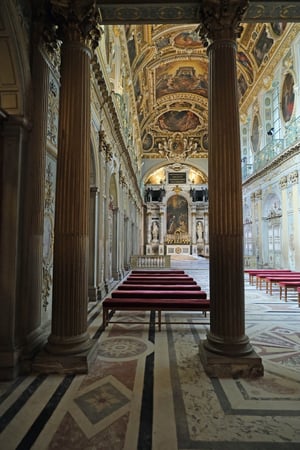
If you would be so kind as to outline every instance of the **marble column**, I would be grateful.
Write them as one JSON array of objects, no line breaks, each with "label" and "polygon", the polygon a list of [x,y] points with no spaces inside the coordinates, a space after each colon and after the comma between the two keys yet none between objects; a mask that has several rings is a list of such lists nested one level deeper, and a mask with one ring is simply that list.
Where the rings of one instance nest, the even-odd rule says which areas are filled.
[{"label": "marble column", "polygon": [[111,247],[112,255],[112,276],[114,280],[116,280],[120,279],[120,263],[119,259],[120,243],[119,225],[120,215],[120,211],[118,207],[114,207],[112,217],[112,224],[113,230],[111,242],[112,248]]},{"label": "marble column", "polygon": [[299,239],[297,238],[300,234],[299,219],[298,221],[299,213],[299,175],[298,170],[294,170],[293,172],[289,174],[289,183],[291,183],[292,197],[293,221],[293,225],[288,231],[289,240],[288,245],[290,253],[291,259],[289,268],[296,271],[296,268],[300,267],[300,262],[299,247],[300,246]]},{"label": "marble column", "polygon": [[104,191],[105,186],[103,183],[101,186],[99,200],[99,239],[97,244],[98,260],[98,283],[99,287],[98,294],[98,298],[101,299],[106,295],[105,284],[104,264],[105,260],[105,221],[106,201],[106,197]]},{"label": "marble column", "polygon": [[192,244],[195,245],[196,245],[197,241],[196,230],[196,206],[191,206],[191,234]]},{"label": "marble column", "polygon": [[256,256],[255,256],[257,252],[256,242],[257,242],[256,238],[256,234],[255,213],[255,195],[253,192],[250,197],[250,202],[251,200],[250,207],[251,221],[252,221],[251,225],[252,245],[252,251],[251,255],[249,259],[249,268],[256,267]]},{"label": "marble column", "polygon": [[147,209],[147,239],[146,243],[150,245],[151,243],[151,233],[152,217],[152,213],[151,209]]},{"label": "marble column", "polygon": [[90,188],[90,216],[89,223],[90,221],[89,240],[89,277],[88,296],[90,301],[97,301],[98,283],[98,279],[97,275],[98,271],[98,241],[99,219],[99,191],[98,187],[94,186]]},{"label": "marble column", "polygon": [[129,245],[129,241],[128,237],[129,233],[128,230],[129,218],[126,214],[124,217],[124,258],[125,270],[128,270],[130,266],[130,260]]},{"label": "marble column", "polygon": [[20,370],[19,363],[22,350],[20,344],[24,342],[22,318],[23,309],[22,300],[22,291],[18,285],[20,265],[19,252],[20,241],[19,237],[20,223],[20,217],[19,212],[20,208],[22,187],[21,180],[23,155],[27,148],[26,142],[28,138],[29,128],[28,120],[14,116],[8,116],[2,123],[0,119],[0,194],[0,300],[1,307],[0,324],[0,379],[5,380],[11,379],[18,375]]},{"label": "marble column", "polygon": [[162,206],[160,206],[159,215],[159,244],[162,245],[163,245],[164,241],[164,224],[165,208]]},{"label": "marble column", "polygon": [[263,247],[263,221],[262,216],[263,218],[262,203],[262,190],[260,189],[255,192],[255,215],[256,237],[256,263],[258,268],[259,268],[263,265],[265,257],[265,251]]},{"label": "marble column", "polygon": [[287,212],[288,210],[287,187],[287,177],[286,175],[280,179],[281,199],[282,216],[281,227],[281,247],[282,251],[281,256],[281,267],[286,268],[290,268],[289,265],[288,252],[289,254],[289,244],[288,221],[288,216]]},{"label": "marble column", "polygon": [[44,209],[45,175],[47,130],[48,97],[49,91],[49,69],[40,49],[40,38],[42,30],[42,24],[37,23],[34,28],[32,47],[32,83],[34,87],[33,106],[33,126],[30,135],[29,146],[30,150],[25,152],[23,164],[25,168],[23,203],[28,206],[24,209],[24,220],[22,228],[22,241],[23,245],[21,271],[21,287],[23,300],[21,308],[19,329],[23,329],[27,343],[27,353],[37,346],[41,346],[44,338],[41,328],[41,301],[42,289],[43,255]]},{"label": "marble column", "polygon": [[200,344],[200,356],[207,374],[212,377],[241,376],[259,376],[263,374],[263,367],[260,359],[253,350],[245,331],[244,285],[243,262],[243,236],[240,140],[236,62],[237,45],[236,40],[239,31],[239,24],[247,1],[236,1],[225,2],[206,1],[202,9],[202,24],[199,32],[208,44],[209,70],[209,200],[210,271],[210,298],[211,302],[210,327],[206,340]]},{"label": "marble column", "polygon": [[[65,2],[64,6],[53,6],[52,12],[57,22],[61,40],[61,77],[58,146],[54,252],[52,324],[51,332],[45,349],[46,356],[38,358],[35,362],[35,369],[46,372],[75,373],[86,373],[90,361],[95,354],[95,342],[90,338],[87,329],[88,275],[89,251],[89,211],[90,135],[90,71],[91,49],[96,43],[94,39],[97,35],[96,18],[97,10],[92,1],[89,9],[82,10],[78,3],[72,6],[70,2]],[[88,17],[84,12],[89,10]]]}]

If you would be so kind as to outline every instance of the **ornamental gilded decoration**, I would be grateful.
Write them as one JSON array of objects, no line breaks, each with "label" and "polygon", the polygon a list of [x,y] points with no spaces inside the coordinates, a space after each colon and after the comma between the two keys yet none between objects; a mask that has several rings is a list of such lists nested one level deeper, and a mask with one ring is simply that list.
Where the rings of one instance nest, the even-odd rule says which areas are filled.
[{"label": "ornamental gilded decoration", "polygon": [[95,1],[87,0],[78,1],[56,0],[50,0],[51,12],[57,26],[56,33],[57,38],[62,41],[67,40],[74,41],[78,41],[90,47],[94,51],[98,45],[100,39],[103,32],[100,26],[100,15],[99,10]]},{"label": "ornamental gilded decoration", "polygon": [[234,40],[240,36],[242,31],[241,22],[248,5],[248,0],[237,0],[232,1],[224,0],[220,1],[211,0],[203,2],[200,8],[201,23],[197,29],[205,47],[215,41],[227,39]]}]

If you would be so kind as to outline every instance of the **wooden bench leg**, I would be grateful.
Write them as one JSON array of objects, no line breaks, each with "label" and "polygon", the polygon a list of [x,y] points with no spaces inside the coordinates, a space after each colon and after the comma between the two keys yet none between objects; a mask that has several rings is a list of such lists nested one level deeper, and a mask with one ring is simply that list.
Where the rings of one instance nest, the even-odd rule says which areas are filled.
[{"label": "wooden bench leg", "polygon": [[285,297],[285,302],[287,302],[287,286],[285,286],[285,296],[284,299]]},{"label": "wooden bench leg", "polygon": [[107,308],[105,307],[103,307],[103,329],[104,331],[107,325]]},{"label": "wooden bench leg", "polygon": [[103,330],[105,330],[106,324],[105,314],[106,312],[106,307],[105,309],[102,305],[102,318],[103,316],[102,322],[103,326]]},{"label": "wooden bench leg", "polygon": [[298,307],[300,307],[300,291],[298,294]]},{"label": "wooden bench leg", "polygon": [[161,310],[156,311],[158,312],[158,330],[161,331]]},{"label": "wooden bench leg", "polygon": [[279,293],[280,297],[280,300],[282,300],[282,286],[279,287],[280,291]]}]

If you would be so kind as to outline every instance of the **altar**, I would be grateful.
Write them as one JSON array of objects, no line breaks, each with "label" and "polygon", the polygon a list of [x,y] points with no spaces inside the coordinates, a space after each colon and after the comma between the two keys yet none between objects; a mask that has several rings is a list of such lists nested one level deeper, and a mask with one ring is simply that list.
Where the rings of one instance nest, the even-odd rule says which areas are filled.
[{"label": "altar", "polygon": [[176,244],[172,244],[170,245],[166,245],[166,254],[169,255],[191,255],[191,246],[189,245]]}]

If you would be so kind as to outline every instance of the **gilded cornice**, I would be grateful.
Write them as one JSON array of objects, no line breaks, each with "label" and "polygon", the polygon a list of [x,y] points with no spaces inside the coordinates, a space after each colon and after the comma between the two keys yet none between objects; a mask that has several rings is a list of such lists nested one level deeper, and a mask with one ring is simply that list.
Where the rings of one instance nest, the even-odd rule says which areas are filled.
[{"label": "gilded cornice", "polygon": [[[195,24],[199,23],[201,19],[201,7],[207,2],[203,0],[185,1],[164,0],[160,2],[139,1],[135,1],[131,3],[125,3],[121,0],[100,0],[99,5],[101,13],[101,19],[103,24],[123,23],[130,24],[144,24],[148,23],[157,24],[174,24],[178,23]],[[267,0],[263,1],[250,0],[243,20],[248,23],[253,22],[296,21],[294,22],[300,22],[300,6],[299,1],[289,1],[279,2]],[[223,4],[230,4],[230,1],[224,1]]]}]

